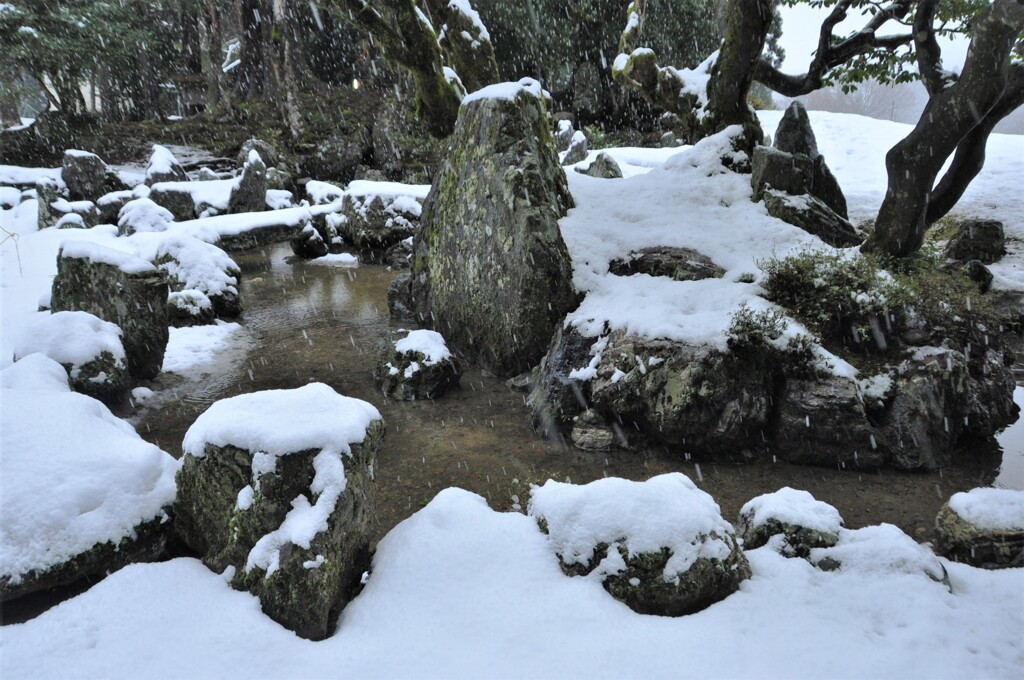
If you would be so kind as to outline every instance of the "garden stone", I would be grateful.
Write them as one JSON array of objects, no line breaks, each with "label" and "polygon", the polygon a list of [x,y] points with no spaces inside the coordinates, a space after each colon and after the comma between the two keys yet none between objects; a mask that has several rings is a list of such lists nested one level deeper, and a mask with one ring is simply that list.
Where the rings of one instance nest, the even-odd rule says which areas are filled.
[{"label": "garden stone", "polygon": [[395,269],[408,269],[411,265],[414,249],[413,244],[414,240],[413,236],[400,241],[389,248],[384,255],[384,262],[389,266]]},{"label": "garden stone", "polygon": [[687,248],[659,247],[651,247],[632,252],[623,260],[614,260],[609,263],[609,272],[616,275],[625,276],[641,273],[653,276],[666,276],[678,281],[693,281],[724,276],[725,270],[714,263],[711,259],[695,250]]},{"label": "garden stone", "polygon": [[[640,614],[679,616],[699,611],[735,592],[752,573],[731,525],[723,519],[715,501],[680,472],[657,476],[643,483],[608,477],[582,486],[550,481],[532,490],[528,513],[537,520],[567,575],[597,577],[610,595]],[[607,511],[611,506],[618,509],[613,514]]]},{"label": "garden stone", "polygon": [[391,338],[386,338],[382,341],[378,359],[374,367],[374,379],[385,394],[400,400],[433,399],[440,397],[458,385],[462,372],[461,364],[449,351],[440,334],[429,330],[399,331]]},{"label": "garden stone", "polygon": [[759,145],[754,149],[751,165],[751,184],[753,189],[752,200],[756,202],[762,200],[766,189],[771,188],[793,195],[809,194],[813,183],[814,163],[810,158],[804,155],[796,155],[763,145]]},{"label": "garden stone", "polygon": [[771,435],[774,455],[791,463],[856,469],[880,467],[887,458],[875,437],[871,426],[867,419],[856,383],[852,379],[836,376],[829,376],[810,380],[788,379],[782,392],[777,398],[777,409]]},{"label": "garden stone", "polygon": [[987,569],[1024,567],[1024,491],[1008,489],[986,488],[977,488],[970,491],[955,494],[942,506],[935,520],[936,538],[936,547],[939,554],[951,560]]},{"label": "garden stone", "polygon": [[255,150],[268,167],[277,166],[281,159],[279,154],[275,148],[269,143],[263,140],[254,137],[246,140],[242,145],[237,155],[237,162],[239,166],[244,166],[250,157],[250,151]]},{"label": "garden stone", "polygon": [[174,217],[175,221],[188,221],[196,218],[196,206],[191,193],[180,188],[176,188],[172,185],[162,184],[153,188],[148,198],[169,211]]},{"label": "garden stone", "polygon": [[228,213],[232,214],[248,212],[258,212],[266,210],[267,174],[267,167],[256,150],[251,150],[243,167],[240,179],[231,192],[228,204]]},{"label": "garden stone", "polygon": [[374,463],[386,430],[378,411],[368,403],[339,395],[326,385],[313,383],[297,389],[256,392],[216,402],[191,426],[183,441],[184,458],[177,480],[174,521],[176,534],[216,573],[228,573],[233,588],[253,593],[259,600],[265,614],[302,637],[318,641],[332,635],[339,611],[352,599],[369,564],[369,542],[375,521],[375,496],[372,481]]},{"label": "garden stone", "polygon": [[834,247],[847,247],[859,245],[863,240],[851,224],[832,210],[819,199],[809,194],[791,195],[785,192],[766,188],[763,197],[768,214],[803,230],[820,238],[826,243]]},{"label": "garden stone", "polygon": [[584,389],[589,394],[589,384],[573,375],[579,369],[586,368],[592,359],[591,352],[596,343],[608,342],[607,340],[583,336],[574,326],[564,327],[560,325],[556,331],[549,350],[540,363],[537,379],[528,398],[528,403],[534,428],[550,437],[557,436],[563,426],[573,422],[574,418],[588,407],[588,401]]},{"label": "garden stone", "polygon": [[588,409],[581,414],[574,425],[570,435],[571,440],[577,448],[590,451],[608,451],[617,444],[614,430],[605,419],[592,409]]},{"label": "garden stone", "polygon": [[96,205],[99,215],[99,224],[117,224],[121,208],[129,202],[136,198],[133,191],[124,191],[112,192],[102,196],[96,201]]},{"label": "garden stone", "polygon": [[185,171],[169,149],[163,146],[155,144],[146,170],[145,183],[148,187],[160,182],[188,181],[188,178]]},{"label": "garden stone", "polygon": [[57,274],[52,285],[51,306],[52,311],[86,311],[121,328],[128,372],[133,378],[152,379],[159,373],[169,337],[167,301],[169,291],[166,275],[149,262],[122,252],[84,241],[65,241],[57,256]]},{"label": "garden stone", "polygon": [[565,119],[560,119],[556,121],[556,128],[553,137],[556,151],[560,153],[568,150],[574,134],[574,129],[571,120]]},{"label": "garden stone", "polygon": [[1005,253],[1005,234],[1003,224],[995,220],[979,220],[974,219],[963,221],[955,236],[948,242],[943,254],[948,258],[962,262],[977,260],[984,264],[991,264],[1000,259]]},{"label": "garden stone", "polygon": [[623,177],[621,169],[616,161],[604,151],[598,153],[595,159],[585,170],[578,167],[575,168],[576,172],[597,178],[610,179],[621,178]]},{"label": "garden stone", "polygon": [[342,200],[342,218],[337,221],[337,230],[342,239],[360,249],[382,250],[414,235],[419,225],[422,207],[418,200],[408,195],[391,195],[374,192],[375,183],[367,183],[348,188]]},{"label": "garden stone", "polygon": [[[546,352],[557,323],[579,303],[572,282],[572,265],[557,222],[574,205],[552,143],[540,85],[526,78],[515,85],[491,86],[471,95],[462,106],[450,147],[425,202],[412,265],[412,296],[419,319],[445,334],[451,348],[499,377],[511,377],[533,367]],[[515,94],[507,97],[510,86],[515,88]]]},{"label": "garden stone", "polygon": [[113,191],[123,190],[127,188],[108,167],[104,161],[97,155],[80,150],[70,149],[64,152],[62,167],[62,178],[68,189],[69,197],[71,201],[88,200],[95,200],[100,196]]},{"label": "garden stone", "polygon": [[588,153],[588,147],[586,137],[582,131],[576,131],[572,135],[568,149],[566,151],[561,163],[564,166],[574,165],[576,163],[584,161],[587,157]]},{"label": "garden stone", "polygon": [[817,147],[816,140],[806,109],[801,102],[794,101],[785,111],[776,130],[774,141],[774,147],[778,150],[792,154],[801,154],[812,159],[817,158],[820,154]]},{"label": "garden stone", "polygon": [[737,529],[743,540],[744,550],[752,550],[766,545],[773,536],[782,535],[784,540],[781,546],[782,554],[788,557],[809,557],[811,549],[833,547],[838,541],[843,522],[838,510],[826,503],[816,500],[809,492],[784,487],[778,491],[758,496],[741,507]]}]

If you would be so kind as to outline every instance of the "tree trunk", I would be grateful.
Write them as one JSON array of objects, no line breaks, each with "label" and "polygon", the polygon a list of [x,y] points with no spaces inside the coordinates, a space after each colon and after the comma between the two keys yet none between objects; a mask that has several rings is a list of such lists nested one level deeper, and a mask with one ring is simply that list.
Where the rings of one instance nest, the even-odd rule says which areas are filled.
[{"label": "tree trunk", "polygon": [[295,44],[296,38],[295,27],[298,20],[292,0],[273,0],[274,24],[273,57],[271,63],[278,91],[284,93],[284,97],[278,97],[278,103],[283,118],[293,139],[297,139],[302,135],[303,127],[298,94],[299,77],[295,62]]},{"label": "tree trunk", "polygon": [[192,0],[182,0],[181,11],[181,22],[182,32],[181,36],[182,46],[183,69],[186,73],[197,74],[202,74],[202,52],[200,42],[197,8]]},{"label": "tree trunk", "polygon": [[920,248],[927,228],[929,201],[936,178],[947,158],[962,145],[984,146],[983,140],[970,137],[997,105],[1006,89],[1010,67],[1010,52],[1024,25],[1024,4],[1019,0],[997,0],[981,12],[973,24],[975,32],[961,76],[956,83],[938,92],[931,98],[913,131],[890,150],[886,157],[888,180],[887,191],[875,223],[875,229],[862,247],[863,251],[902,257],[910,255]]},{"label": "tree trunk", "polygon": [[724,40],[707,88],[708,111],[703,121],[704,134],[716,133],[732,125],[742,125],[748,151],[763,140],[763,134],[757,119],[747,102],[747,95],[752,84],[755,68],[761,58],[774,15],[776,0],[729,0],[728,5]]},{"label": "tree trunk", "polygon": [[241,62],[238,67],[237,92],[242,99],[248,99],[265,93],[268,67],[267,63],[266,46],[269,36],[270,11],[264,0],[238,0],[239,23],[241,34]]}]

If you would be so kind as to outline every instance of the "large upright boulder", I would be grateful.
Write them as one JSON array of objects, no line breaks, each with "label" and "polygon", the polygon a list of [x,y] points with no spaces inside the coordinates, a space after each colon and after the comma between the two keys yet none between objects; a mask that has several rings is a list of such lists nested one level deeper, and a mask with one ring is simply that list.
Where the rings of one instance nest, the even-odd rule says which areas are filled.
[{"label": "large upright boulder", "polygon": [[71,201],[86,200],[94,200],[107,193],[127,188],[101,158],[95,154],[81,150],[69,149],[64,154],[62,165],[62,178],[68,189]]},{"label": "large upright boulder", "polygon": [[228,204],[228,212],[232,214],[247,212],[258,212],[266,209],[267,174],[267,167],[257,151],[254,149],[249,151],[247,159],[243,166],[241,175],[236,185],[232,188]]},{"label": "large upright boulder", "polygon": [[848,217],[846,200],[837,181],[825,163],[824,156],[819,152],[814,134],[805,108],[801,102],[793,101],[785,112],[776,131],[774,145],[779,151],[798,156],[806,156],[812,163],[811,193],[844,219]]},{"label": "large upright boulder", "polygon": [[184,458],[177,480],[174,520],[176,532],[187,545],[201,554],[204,563],[218,573],[227,573],[233,587],[257,595],[266,614],[304,638],[323,639],[331,634],[339,610],[355,595],[362,574],[369,566],[369,540],[374,519],[373,465],[384,436],[384,424],[377,409],[365,402],[340,395],[325,384],[313,383],[297,389],[255,392],[216,402],[191,427],[183,440]]},{"label": "large upright boulder", "polygon": [[577,304],[569,256],[557,223],[573,203],[551,139],[541,85],[532,79],[486,87],[464,99],[449,151],[425,200],[412,268],[411,295],[418,318],[443,333],[452,347],[501,377],[515,376],[536,365],[547,349],[557,322]]},{"label": "large upright boulder", "polygon": [[85,241],[64,241],[58,254],[57,273],[52,286],[51,311],[86,311],[121,328],[123,332],[122,341],[129,374],[135,378],[152,379],[159,373],[169,337],[167,304],[168,286],[166,275],[151,263],[133,255]]}]

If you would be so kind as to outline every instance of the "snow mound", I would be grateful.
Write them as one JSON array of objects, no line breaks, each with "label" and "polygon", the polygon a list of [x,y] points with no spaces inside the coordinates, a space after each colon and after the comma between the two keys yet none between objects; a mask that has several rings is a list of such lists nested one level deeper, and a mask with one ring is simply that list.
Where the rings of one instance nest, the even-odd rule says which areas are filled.
[{"label": "snow mound", "polygon": [[165,146],[154,144],[153,149],[146,171],[146,177],[148,178],[159,175],[165,176],[174,172],[174,168],[179,165],[178,161],[170,150]]},{"label": "snow mound", "polygon": [[969,491],[954,494],[949,501],[949,508],[966,521],[980,529],[1000,531],[1011,530],[1024,530],[1024,491],[1008,489],[988,488],[976,488]]},{"label": "snow mound", "polygon": [[358,266],[359,262],[358,257],[348,253],[336,253],[338,254],[329,253],[329,254],[316,258],[307,261],[308,264],[317,264],[333,266],[340,266],[347,267]]},{"label": "snow mound", "polygon": [[128,226],[136,232],[164,232],[174,221],[174,215],[169,211],[146,197],[129,200],[120,210],[118,216],[118,226],[123,230]]},{"label": "snow mound", "polygon": [[404,337],[395,342],[395,348],[397,352],[404,353],[410,352],[419,353],[425,356],[425,365],[432,365],[451,357],[451,353],[447,347],[443,337],[435,331],[421,329],[411,331]]},{"label": "snow mound", "polygon": [[160,235],[138,234],[131,237],[132,244],[142,257],[154,262],[180,284],[180,288],[197,290],[209,295],[237,294],[239,267],[231,257],[221,248],[191,236],[173,233]]},{"label": "snow mound", "polygon": [[57,392],[71,392],[67,373],[61,365],[49,357],[40,353],[27,355],[0,372],[0,389],[19,390],[33,390]]},{"label": "snow mound", "polygon": [[208,370],[213,370],[218,362],[223,362],[222,353],[234,347],[244,348],[248,345],[240,324],[233,322],[225,322],[218,319],[214,324],[176,328],[169,327],[169,338],[162,367],[163,372],[198,378]]},{"label": "snow mound", "polygon": [[733,527],[722,518],[719,507],[712,497],[700,489],[687,477],[679,472],[655,476],[643,483],[617,478],[605,478],[581,486],[549,480],[542,486],[532,488],[528,514],[546,523],[551,544],[566,564],[590,564],[597,544],[622,543],[630,555],[657,552],[666,547],[673,553],[664,569],[665,581],[671,581],[684,572],[699,558],[725,560],[732,548],[722,537],[733,534]]},{"label": "snow mound", "polygon": [[184,454],[203,458],[205,445],[232,446],[273,457],[311,450],[349,454],[352,444],[362,442],[372,421],[382,419],[378,410],[367,402],[341,395],[322,383],[312,383],[294,390],[270,390],[241,395],[216,402],[194,422],[185,435],[183,447]]},{"label": "snow mound", "polygon": [[[41,571],[72,558],[99,543],[117,542],[132,535],[137,525],[163,516],[163,509],[173,502],[175,494],[174,477],[179,465],[171,456],[141,439],[130,425],[116,417],[99,401],[77,393],[47,389],[57,385],[53,364],[27,359],[3,371],[3,408],[0,412],[0,477],[3,481],[3,492],[0,496],[0,575],[10,575],[14,584],[32,570]],[[41,389],[23,389],[31,372],[38,372],[37,384]],[[6,375],[8,371],[15,373],[13,380]]]},{"label": "snow mound", "polygon": [[314,204],[329,204],[341,199],[346,191],[341,188],[331,183],[315,180],[311,180],[306,184],[305,189],[307,194]]},{"label": "snow mound", "polygon": [[103,320],[90,313],[82,311],[62,311],[38,317],[25,330],[20,341],[14,347],[15,360],[38,352],[61,364],[70,364],[72,377],[76,376],[82,366],[96,359],[104,352],[111,354],[117,365],[122,366],[125,354],[121,339],[122,331],[117,325]]},{"label": "snow mound", "polygon": [[750,525],[755,528],[762,526],[771,520],[816,531],[833,534],[839,533],[843,523],[842,517],[834,507],[816,499],[809,492],[788,487],[784,487],[775,492],[759,496],[745,503],[739,513],[744,516],[750,514]]},{"label": "snow mound", "polygon": [[127,252],[90,241],[80,240],[68,240],[63,242],[60,249],[60,256],[71,258],[87,259],[91,262],[105,264],[116,267],[121,271],[127,274],[138,274],[147,273],[155,270],[155,266],[150,262]]},{"label": "snow mound", "polygon": [[877,576],[888,573],[925,574],[935,581],[944,581],[947,576],[942,564],[928,548],[916,542],[897,527],[887,523],[871,526],[855,530],[841,530],[839,536],[839,542],[832,548],[812,548],[810,558],[811,562],[820,566],[828,560],[837,562],[841,571]]}]

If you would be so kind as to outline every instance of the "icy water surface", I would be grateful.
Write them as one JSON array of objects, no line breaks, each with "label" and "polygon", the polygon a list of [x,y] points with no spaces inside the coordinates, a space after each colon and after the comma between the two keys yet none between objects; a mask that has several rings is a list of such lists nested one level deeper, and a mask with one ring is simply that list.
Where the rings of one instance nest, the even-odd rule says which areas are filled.
[{"label": "icy water surface", "polygon": [[[234,256],[243,270],[244,335],[234,353],[228,352],[203,375],[184,379],[164,374],[154,386],[158,392],[156,403],[133,420],[141,434],[175,456],[181,456],[181,441],[188,427],[214,400],[257,390],[298,387],[312,381],[324,382],[343,394],[366,400],[379,407],[389,431],[377,465],[378,512],[377,539],[429,501],[442,487],[457,486],[482,494],[496,510],[526,509],[530,485],[552,478],[582,483],[608,475],[637,479],[672,471],[682,471],[717,500],[726,518],[734,521],[741,505],[755,496],[787,486],[804,489],[839,509],[849,528],[889,521],[919,540],[931,540],[936,511],[952,493],[999,480],[1000,485],[1024,489],[1024,430],[1019,426],[1002,438],[1004,447],[1016,447],[1000,475],[1001,452],[997,448],[960,454],[958,465],[934,474],[910,474],[888,471],[860,473],[773,463],[739,464],[684,461],[663,451],[588,453],[550,441],[532,431],[523,393],[511,391],[504,383],[469,366],[463,375],[461,388],[436,401],[399,402],[388,399],[375,387],[371,372],[377,345],[389,330],[402,327],[388,319],[385,289],[397,273],[380,266],[336,267],[295,260],[287,244]],[[1017,389],[1018,400],[1024,399],[1024,390]]]}]

